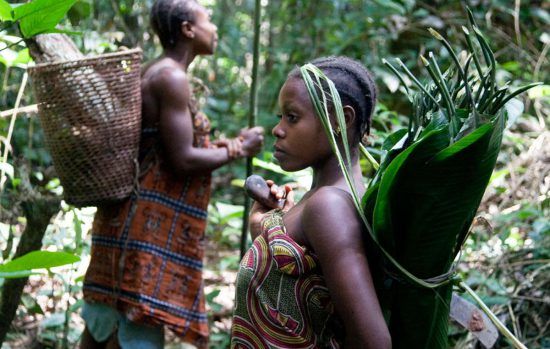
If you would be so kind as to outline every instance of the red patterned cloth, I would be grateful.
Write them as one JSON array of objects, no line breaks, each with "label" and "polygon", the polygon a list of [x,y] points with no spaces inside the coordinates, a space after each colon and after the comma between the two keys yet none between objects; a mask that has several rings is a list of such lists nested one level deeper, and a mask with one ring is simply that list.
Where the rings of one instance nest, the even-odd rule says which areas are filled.
[{"label": "red patterned cloth", "polygon": [[[143,129],[140,153],[141,174],[138,192],[121,204],[98,208],[92,230],[92,243],[91,260],[84,282],[84,299],[89,302],[100,302],[113,306],[123,313],[132,321],[157,325],[165,325],[185,340],[201,348],[207,348],[208,326],[203,290],[202,273],[208,200],[209,202],[211,174],[183,177],[174,176],[165,162],[158,139],[158,130],[154,129]],[[209,147],[210,122],[201,112],[193,114],[195,147]]]},{"label": "red patterned cloth", "polygon": [[263,222],[263,233],[255,239],[251,248],[242,259],[237,279],[236,297],[236,307],[233,318],[231,348],[339,348],[343,329],[340,319],[336,316],[331,298],[318,265],[317,257],[309,250],[295,242],[286,232],[280,209],[271,212]]}]

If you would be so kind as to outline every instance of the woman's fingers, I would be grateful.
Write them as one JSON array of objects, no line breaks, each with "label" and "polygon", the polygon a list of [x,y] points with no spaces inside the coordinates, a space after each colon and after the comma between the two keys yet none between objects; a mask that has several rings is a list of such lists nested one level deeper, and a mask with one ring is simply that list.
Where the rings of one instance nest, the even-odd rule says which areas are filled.
[{"label": "woman's fingers", "polygon": [[242,151],[242,142],[237,138],[233,138],[235,139],[227,139],[223,140],[223,146],[227,148],[228,154],[231,159],[234,159],[240,156]]},{"label": "woman's fingers", "polygon": [[287,184],[284,188],[285,194],[285,201],[282,209],[285,213],[286,212],[292,208],[295,204],[294,197],[294,192],[291,186]]},{"label": "woman's fingers", "polygon": [[280,187],[277,185],[273,183],[272,185],[271,183],[270,189],[271,195],[272,195],[278,200],[282,199],[284,198],[286,194],[285,189],[284,187]]},{"label": "woman's fingers", "polygon": [[236,158],[241,154],[242,150],[242,141],[241,141],[237,138],[231,140],[232,150],[232,157],[235,158]]},{"label": "woman's fingers", "polygon": [[273,180],[266,180],[266,182],[270,189],[270,194],[277,200],[281,200],[288,199],[288,194],[292,192],[292,203],[290,207],[294,205],[294,196],[292,188],[289,184],[285,184],[283,187],[279,187],[279,186],[275,184]]}]

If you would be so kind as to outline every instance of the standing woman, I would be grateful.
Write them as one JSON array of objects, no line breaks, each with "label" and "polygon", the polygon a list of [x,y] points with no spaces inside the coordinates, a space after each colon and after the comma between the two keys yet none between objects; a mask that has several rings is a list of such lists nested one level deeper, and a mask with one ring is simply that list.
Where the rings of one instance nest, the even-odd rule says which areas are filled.
[{"label": "standing woman", "polygon": [[240,157],[254,156],[260,149],[263,139],[262,128],[244,129],[237,139],[209,142],[210,124],[205,115],[198,110],[192,94],[187,69],[197,55],[212,55],[217,43],[217,28],[210,20],[209,12],[194,0],[156,0],[151,12],[151,23],[163,46],[164,54],[144,68],[141,81],[142,103],[142,129],[139,158],[140,171],[139,188],[128,200],[115,205],[99,207],[93,224],[91,261],[84,282],[84,304],[82,314],[87,324],[81,343],[81,348],[126,348],[155,349],[164,347],[164,326],[170,328],[176,335],[200,348],[207,348],[208,328],[202,278],[202,271],[205,242],[205,229],[212,171]]},{"label": "standing woman", "polygon": [[[272,132],[276,139],[274,156],[285,171],[298,171],[308,167],[313,168],[313,184],[301,201],[294,205],[291,187],[279,188],[270,180],[271,194],[278,199],[286,197],[285,207],[274,210],[255,202],[251,211],[251,233],[254,243],[241,262],[237,279],[236,302],[232,331],[232,348],[391,348],[391,341],[374,288],[362,237],[365,229],[353,203],[352,198],[336,157],[332,150],[320,120],[317,116],[300,73],[296,67],[289,75],[279,94],[280,120]],[[311,62],[333,81],[342,101],[351,152],[353,181],[361,196],[365,191],[359,161],[359,144],[363,136],[369,133],[370,121],[376,99],[376,88],[370,73],[357,61],[344,57],[327,57]],[[339,129],[334,126],[337,140],[341,141]],[[335,126],[334,110],[330,111]]]}]

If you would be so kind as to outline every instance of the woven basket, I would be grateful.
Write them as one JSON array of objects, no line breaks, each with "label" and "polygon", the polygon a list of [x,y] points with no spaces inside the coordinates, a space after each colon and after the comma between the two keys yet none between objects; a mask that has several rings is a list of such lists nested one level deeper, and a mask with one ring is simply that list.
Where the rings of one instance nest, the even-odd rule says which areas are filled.
[{"label": "woven basket", "polygon": [[141,102],[140,77],[141,49],[133,49],[74,61],[42,64],[37,65],[29,70],[38,104],[40,121],[43,128],[47,147],[51,153],[54,166],[64,189],[64,197],[67,202],[78,207],[99,205],[123,199],[129,196],[134,187],[136,179],[137,157],[141,123]]}]

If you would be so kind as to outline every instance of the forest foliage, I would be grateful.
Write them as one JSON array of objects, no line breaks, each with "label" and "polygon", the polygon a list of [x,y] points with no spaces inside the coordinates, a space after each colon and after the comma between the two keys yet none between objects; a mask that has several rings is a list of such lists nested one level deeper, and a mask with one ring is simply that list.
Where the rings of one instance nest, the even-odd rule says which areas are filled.
[{"label": "forest foliage", "polygon": [[[432,27],[448,39],[456,52],[467,48],[462,27],[467,25],[465,6],[469,6],[486,36],[498,62],[496,76],[499,85],[509,84],[512,89],[536,81],[544,83],[506,104],[508,122],[497,163],[458,264],[458,270],[465,282],[474,289],[517,337],[530,348],[550,348],[550,292],[550,230],[548,189],[550,185],[550,136],[547,126],[550,109],[550,87],[548,66],[550,7],[545,1],[479,0],[460,1],[318,0],[263,0],[262,5],[258,110],[258,123],[269,130],[274,126],[278,91],[292,68],[316,57],[330,55],[348,55],[361,61],[374,73],[379,89],[379,100],[367,149],[378,159],[382,156],[386,137],[399,129],[406,129],[411,111],[404,84],[412,87],[414,82],[406,77],[401,82],[383,63],[383,58],[393,63],[396,56],[417,76],[426,78],[420,56],[432,51],[441,58],[443,68],[452,65],[452,57],[426,29]],[[81,304],[82,278],[89,260],[90,237],[88,233],[94,212],[94,208],[77,208],[61,203],[47,229],[42,243],[41,265],[17,267],[16,250],[28,224],[28,206],[38,200],[61,200],[62,191],[43,138],[39,121],[33,108],[26,108],[14,118],[12,110],[18,102],[20,107],[32,106],[35,102],[31,89],[26,84],[26,67],[32,63],[22,37],[48,31],[60,21],[55,30],[67,31],[83,53],[91,55],[115,51],[122,47],[142,47],[146,62],[160,54],[160,46],[150,29],[147,16],[153,0],[82,0],[58,1],[48,14],[33,24],[22,24],[33,8],[21,3],[12,14],[1,0],[0,5],[0,169],[4,175],[0,200],[0,289],[3,293],[10,276],[31,275],[4,346],[17,348],[40,344],[46,347],[73,347],[84,328],[77,312]],[[218,26],[219,46],[215,55],[195,60],[192,72],[203,109],[212,122],[214,136],[233,136],[247,123],[249,90],[251,85],[254,0],[206,0],[201,2],[211,8],[213,20]],[[239,258],[238,252],[243,196],[240,186],[247,170],[243,162],[233,164],[215,172],[207,233],[210,239],[206,277],[207,292],[212,332],[211,345],[214,349],[227,347],[233,292],[231,287]],[[272,163],[273,138],[267,137],[264,150],[255,160],[255,172],[280,182],[295,182],[299,193],[304,191],[310,179],[307,171],[296,174],[286,173]],[[454,348],[476,347],[475,338],[460,326],[450,325],[449,337]],[[50,260],[52,252],[60,252],[68,266],[59,268]],[[508,348],[512,345],[502,337],[495,347]],[[366,176],[373,171],[365,164]],[[21,21],[20,29],[11,23]]]}]

